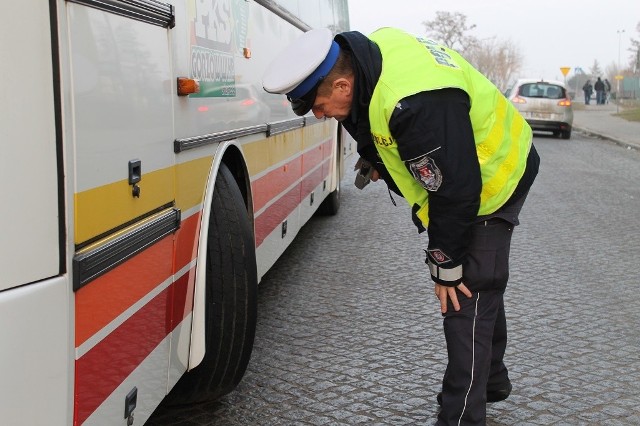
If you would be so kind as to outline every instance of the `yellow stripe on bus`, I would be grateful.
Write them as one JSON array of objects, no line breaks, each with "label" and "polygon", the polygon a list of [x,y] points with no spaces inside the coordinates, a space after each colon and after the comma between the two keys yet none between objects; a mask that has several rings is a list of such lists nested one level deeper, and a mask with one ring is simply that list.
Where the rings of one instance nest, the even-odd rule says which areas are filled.
[{"label": "yellow stripe on bus", "polygon": [[244,144],[243,147],[247,161],[247,165],[250,175],[253,176],[267,169],[273,165],[282,162],[300,152],[302,147],[301,131],[297,131],[279,134],[272,137]]},{"label": "yellow stripe on bus", "polygon": [[[184,211],[202,203],[205,188],[213,157],[208,156],[163,169],[143,174],[142,179],[138,184],[140,188],[140,198],[132,197],[132,188],[126,179],[75,194],[75,244],[80,244],[116,228],[176,199],[176,207]],[[274,165],[296,156],[315,142],[322,135],[328,138],[331,126],[328,120],[325,124],[319,124],[247,143],[242,145],[250,175],[254,176],[268,169]]]},{"label": "yellow stripe on bus", "polygon": [[205,188],[208,178],[213,159],[212,155],[202,158],[176,165],[176,207],[180,209],[184,212],[202,203],[203,201]]},{"label": "yellow stripe on bus", "polygon": [[[172,201],[176,193],[176,207],[184,211],[201,204],[204,196],[204,191],[213,157],[209,156],[145,174],[139,184],[141,191],[140,198],[132,197],[132,188],[127,179],[75,194],[75,212],[76,216],[75,243],[79,244],[126,223],[148,212]],[[174,191],[173,175],[175,171],[176,177],[176,187]]]},{"label": "yellow stripe on bus", "polygon": [[317,143],[318,140],[323,140],[330,136],[330,132],[332,128],[331,121],[327,120],[324,124],[317,124],[256,141],[254,142],[243,144],[243,151],[244,151],[250,176],[254,176],[268,169],[274,165],[284,162]]},{"label": "yellow stripe on bus", "polygon": [[174,193],[173,180],[173,167],[168,168],[143,174],[142,179],[138,184],[141,190],[139,198],[133,197],[132,188],[126,179],[75,194],[75,244],[79,244],[122,225],[163,205],[172,202]]}]

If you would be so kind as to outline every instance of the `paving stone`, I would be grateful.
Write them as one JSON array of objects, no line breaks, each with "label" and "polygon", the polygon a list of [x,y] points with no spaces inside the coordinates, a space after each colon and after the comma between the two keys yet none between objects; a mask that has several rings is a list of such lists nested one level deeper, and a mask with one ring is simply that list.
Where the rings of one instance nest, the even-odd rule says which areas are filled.
[{"label": "paving stone", "polygon": [[[438,407],[435,401],[446,364],[442,319],[424,261],[425,235],[417,235],[405,202],[395,195],[395,208],[383,183],[369,185],[363,192],[352,187],[353,173],[349,172],[342,183],[342,207],[335,217],[315,217],[301,231],[291,247],[264,278],[259,289],[259,320],[254,351],[247,373],[237,389],[219,401],[173,411],[160,406],[148,424],[196,426],[221,425],[422,425],[435,423]],[[513,235],[510,282],[504,300],[510,335],[505,359],[515,389],[508,400],[486,406],[488,426],[529,425],[640,425],[639,387],[640,379],[640,297],[638,290],[640,255],[640,152],[574,134],[570,141],[536,136],[535,142],[541,157],[541,170]]]}]

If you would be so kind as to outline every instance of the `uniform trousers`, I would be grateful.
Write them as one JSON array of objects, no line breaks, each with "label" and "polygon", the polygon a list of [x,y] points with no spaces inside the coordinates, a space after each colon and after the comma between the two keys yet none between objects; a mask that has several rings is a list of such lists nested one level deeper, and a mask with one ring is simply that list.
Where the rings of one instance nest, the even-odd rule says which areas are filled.
[{"label": "uniform trousers", "polygon": [[509,254],[513,227],[518,224],[518,215],[524,201],[524,196],[518,202],[501,210],[494,216],[480,220],[473,225],[471,242],[463,266],[463,282],[474,295],[470,299],[457,290],[461,309],[456,312],[450,302],[443,319],[444,331],[448,355],[448,363],[442,382],[442,406],[438,416],[437,425],[486,425],[486,391],[502,390],[510,386],[508,371],[503,361],[507,340],[507,328],[503,297],[509,275]]}]

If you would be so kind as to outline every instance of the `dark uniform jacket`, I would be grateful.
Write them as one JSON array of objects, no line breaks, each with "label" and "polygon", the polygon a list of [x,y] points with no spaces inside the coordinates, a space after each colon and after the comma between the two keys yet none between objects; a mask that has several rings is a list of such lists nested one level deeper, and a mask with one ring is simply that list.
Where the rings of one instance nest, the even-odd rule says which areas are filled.
[{"label": "dark uniform jacket", "polygon": [[[461,264],[469,242],[472,223],[477,222],[482,182],[471,122],[469,115],[470,101],[467,94],[459,89],[450,88],[421,92],[401,100],[401,108],[396,108],[389,123],[390,130],[397,143],[400,156],[405,162],[429,153],[442,173],[443,180],[438,190],[429,192],[429,250],[438,249],[452,260],[451,268]],[[381,72],[382,56],[377,46],[361,33],[354,31],[338,34],[335,39],[342,49],[351,53],[355,74],[355,90],[350,117],[341,122],[356,141],[359,155],[372,164],[393,192],[401,196],[400,192],[378,156],[370,132],[368,110],[371,97]],[[536,151],[532,145],[525,172],[514,193],[505,206],[522,198],[528,191],[538,171],[539,158]],[[424,229],[418,218],[414,216],[414,222],[421,233]]]}]

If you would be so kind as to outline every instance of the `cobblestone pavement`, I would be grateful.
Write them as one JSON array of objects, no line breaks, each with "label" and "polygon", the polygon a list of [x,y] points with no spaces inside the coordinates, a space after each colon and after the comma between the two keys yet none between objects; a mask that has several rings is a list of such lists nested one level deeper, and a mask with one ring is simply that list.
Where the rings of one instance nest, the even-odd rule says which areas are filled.
[{"label": "cobblestone pavement", "polygon": [[[342,209],[335,218],[314,218],[260,285],[258,326],[254,352],[247,373],[237,389],[219,401],[181,410],[167,411],[161,406],[147,424],[162,425],[400,425],[433,424],[437,411],[436,397],[446,360],[441,317],[424,262],[425,237],[417,235],[404,200],[394,197],[398,206],[393,207],[383,183],[373,184],[361,192],[352,186],[353,173],[343,179]],[[575,135],[570,141],[536,136],[535,141],[542,159],[540,176],[531,191],[512,244],[511,278],[505,299],[510,338],[506,359],[514,387],[510,399],[488,406],[488,425],[640,425],[640,297],[638,293],[640,254],[640,154],[606,142]]]}]

